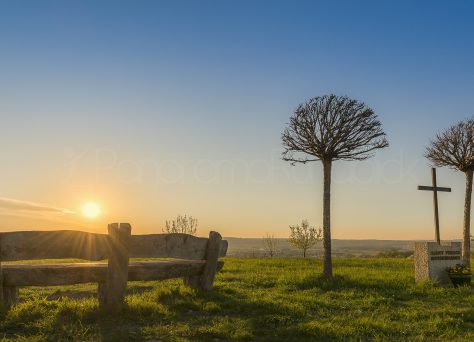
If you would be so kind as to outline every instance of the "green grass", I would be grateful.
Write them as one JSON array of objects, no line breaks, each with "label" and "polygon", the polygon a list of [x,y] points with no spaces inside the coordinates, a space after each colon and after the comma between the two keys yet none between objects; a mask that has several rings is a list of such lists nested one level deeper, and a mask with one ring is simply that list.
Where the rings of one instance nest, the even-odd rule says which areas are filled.
[{"label": "green grass", "polygon": [[185,288],[179,279],[162,282],[129,282],[127,305],[122,313],[108,314],[99,310],[96,298],[96,286],[92,284],[63,287],[35,288],[22,288],[20,292],[21,302],[0,318],[0,340],[36,341],[78,340],[137,341],[151,340],[172,341],[275,341],[380,340],[474,341],[474,292],[473,288],[447,289],[436,287],[429,283],[415,284],[413,261],[404,259],[334,259],[335,278],[328,282],[319,277],[322,270],[321,260],[312,259],[239,259],[227,258],[222,272],[217,277],[214,291],[205,293]]}]

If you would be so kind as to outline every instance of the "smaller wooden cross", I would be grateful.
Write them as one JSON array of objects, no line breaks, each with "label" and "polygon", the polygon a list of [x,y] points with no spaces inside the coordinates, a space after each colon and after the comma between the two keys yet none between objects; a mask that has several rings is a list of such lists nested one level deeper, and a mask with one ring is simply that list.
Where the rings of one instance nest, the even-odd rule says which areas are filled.
[{"label": "smaller wooden cross", "polygon": [[443,192],[451,192],[451,188],[441,187],[437,187],[436,170],[435,168],[432,168],[432,186],[418,186],[418,190],[422,190],[433,191],[433,200],[434,212],[435,230],[435,234],[437,243],[440,244],[441,240],[440,239],[439,222],[438,201],[437,193],[438,191]]}]

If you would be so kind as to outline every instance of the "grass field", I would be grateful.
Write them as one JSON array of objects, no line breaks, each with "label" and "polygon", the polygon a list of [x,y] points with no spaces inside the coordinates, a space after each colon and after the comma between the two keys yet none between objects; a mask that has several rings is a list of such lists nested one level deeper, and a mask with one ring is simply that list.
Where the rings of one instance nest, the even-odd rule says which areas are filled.
[{"label": "grass field", "polygon": [[0,324],[0,339],[23,341],[27,340],[40,341],[74,340],[139,341],[153,340],[170,341],[279,341],[380,340],[474,341],[474,288],[446,289],[436,287],[429,283],[415,285],[413,261],[405,259],[334,259],[335,277],[330,283],[319,278],[322,268],[321,259],[242,259],[226,258],[223,271],[218,275],[214,292],[202,293],[184,287],[179,279],[162,282],[130,282],[126,308],[119,314],[107,314],[99,310],[96,298],[96,286],[92,284],[63,287],[37,288],[24,288],[20,290],[21,302],[6,313],[2,314]]}]

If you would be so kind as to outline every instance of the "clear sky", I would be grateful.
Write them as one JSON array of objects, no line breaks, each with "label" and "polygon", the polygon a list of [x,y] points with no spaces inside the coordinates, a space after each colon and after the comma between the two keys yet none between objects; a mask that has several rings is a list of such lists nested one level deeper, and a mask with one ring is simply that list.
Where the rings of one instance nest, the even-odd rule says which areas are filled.
[{"label": "clear sky", "polygon": [[[261,237],[268,232],[280,237],[288,237],[288,226],[306,218],[319,227],[322,223],[322,166],[318,163],[293,167],[281,160],[281,132],[296,106],[310,97],[332,93],[353,97],[367,103],[378,113],[391,145],[366,162],[336,162],[333,167],[332,226],[333,238],[362,239],[434,239],[431,193],[417,191],[415,186],[430,184],[430,169],[422,151],[436,132],[474,114],[474,3],[470,1],[66,1],[0,1],[0,230],[69,228],[105,232],[107,222],[130,222],[135,233],[160,232],[165,220],[186,213],[199,218],[198,235],[206,235],[211,228],[226,236]],[[453,193],[440,195],[441,238],[461,238],[464,189],[464,175],[445,169],[438,169],[439,186],[452,186]],[[103,212],[96,220],[87,219],[80,213],[83,203],[98,202]]]}]

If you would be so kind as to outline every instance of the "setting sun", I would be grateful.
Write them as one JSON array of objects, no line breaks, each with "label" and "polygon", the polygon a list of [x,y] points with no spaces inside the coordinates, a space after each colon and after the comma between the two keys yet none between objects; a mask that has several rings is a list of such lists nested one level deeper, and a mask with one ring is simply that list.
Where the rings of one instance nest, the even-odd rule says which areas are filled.
[{"label": "setting sun", "polygon": [[96,203],[92,202],[87,202],[82,208],[82,213],[85,217],[93,219],[99,216],[101,212],[100,206]]}]

